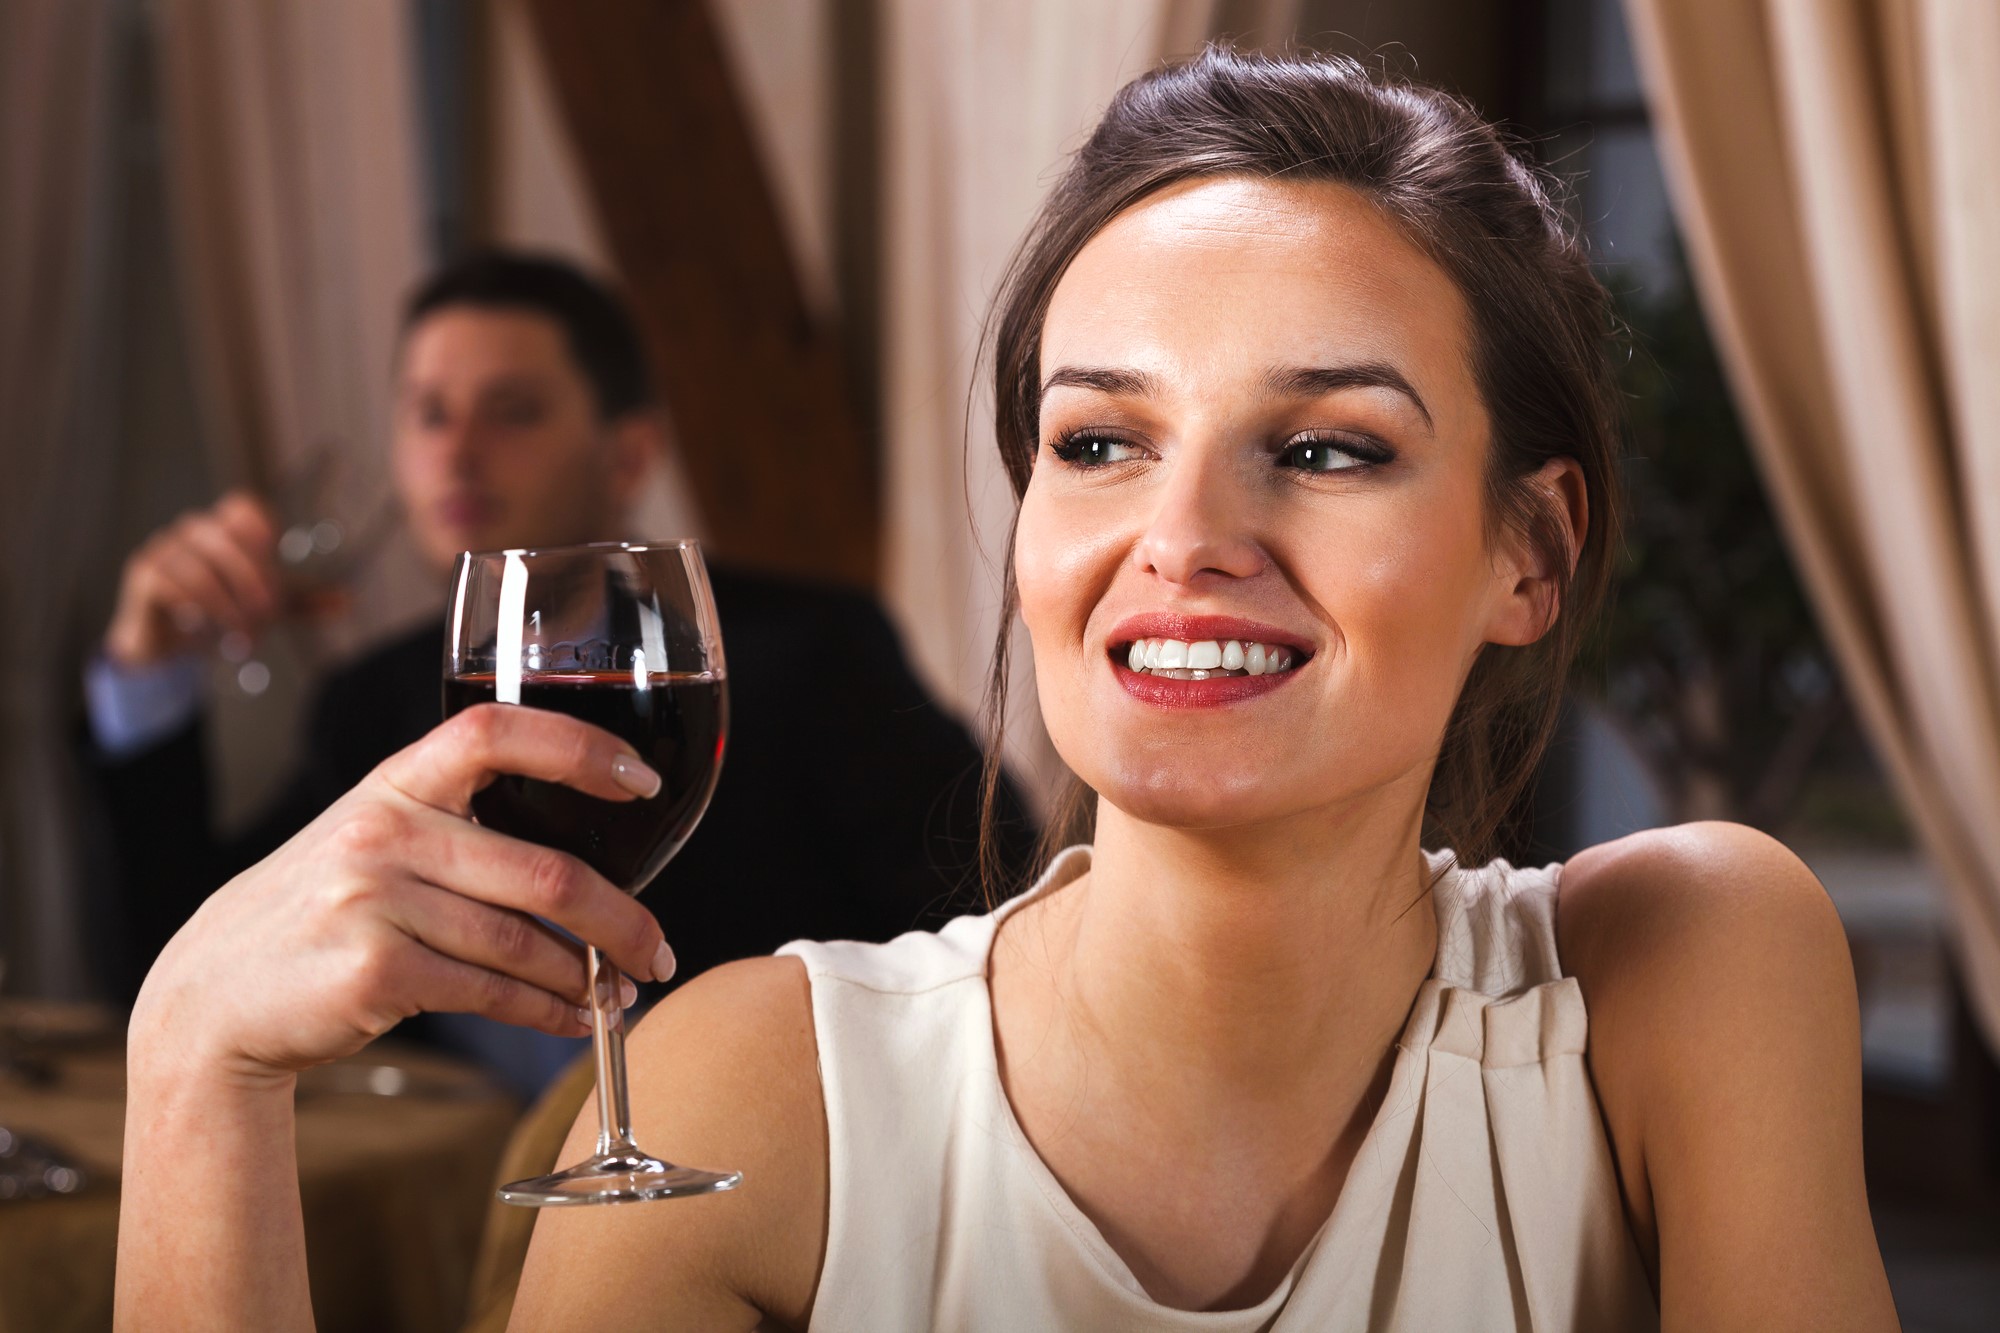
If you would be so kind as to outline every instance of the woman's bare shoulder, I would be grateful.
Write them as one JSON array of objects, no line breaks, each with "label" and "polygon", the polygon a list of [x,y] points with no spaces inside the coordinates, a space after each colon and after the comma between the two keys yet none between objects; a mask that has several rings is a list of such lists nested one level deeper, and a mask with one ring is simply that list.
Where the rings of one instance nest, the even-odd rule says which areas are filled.
[{"label": "woman's bare shoulder", "polygon": [[[1825,944],[1841,941],[1837,914],[1818,880],[1797,856],[1771,836],[1739,824],[1709,821],[1644,831],[1579,852],[1563,866],[1557,924],[1562,955],[1572,972],[1614,955],[1629,963],[1631,953],[1694,946],[1700,954],[1739,948],[1747,942],[1738,927],[1756,924],[1804,929],[1801,962],[1827,962]],[[1798,931],[1787,931],[1787,939],[1764,942],[1785,949]],[[1845,967],[1845,946],[1833,952]]]},{"label": "woman's bare shoulder", "polygon": [[[1580,852],[1562,869],[1557,910],[1558,948],[1566,971],[1579,980],[1591,1016],[1593,1062],[1601,1081],[1609,1074],[1648,1083],[1698,1065],[1716,1074],[1742,1044],[1807,1003],[1814,1026],[1839,1025],[1843,1012],[1833,1001],[1853,1002],[1852,969],[1840,920],[1822,886],[1800,859],[1771,836],[1735,823],[1703,822],[1642,832]],[[1782,1061],[1768,1072],[1780,1078],[1790,1067]]]},{"label": "woman's bare shoulder", "polygon": [[[1594,1019],[1619,1017],[1613,1010],[1628,1002],[1654,1011],[1662,1004],[1688,1003],[1691,1017],[1705,1012],[1722,996],[1739,1006],[1782,1002],[1793,993],[1853,987],[1851,965],[1839,917],[1820,882],[1797,856],[1770,835],[1735,823],[1700,822],[1642,832],[1588,849],[1569,860],[1561,875],[1557,916],[1558,945],[1566,970],[1581,981]],[[1738,1008],[1736,1018],[1753,1020],[1755,1008]]]},{"label": "woman's bare shoulder", "polygon": [[[599,1326],[753,1329],[765,1315],[798,1329],[807,1325],[825,1245],[827,1208],[827,1139],[808,976],[797,958],[768,957],[726,964],[685,983],[633,1028],[628,1053],[635,1138],[648,1150],[685,1165],[742,1171],[743,1184],[729,1193],[627,1207],[548,1210],[538,1221],[515,1312],[513,1327]],[[565,1149],[565,1160],[588,1155],[595,1135],[594,1102],[581,1115]]]},{"label": "woman's bare shoulder", "polygon": [[1611,1134],[1631,1221],[1659,1281],[1661,1295],[1688,1327],[1881,1327],[1888,1294],[1869,1221],[1861,1170],[1859,1020],[1851,960],[1838,914],[1813,873],[1775,838],[1737,824],[1700,823],[1642,833],[1582,852],[1564,867],[1558,903],[1558,948],[1584,994],[1590,1025],[1589,1069]]}]

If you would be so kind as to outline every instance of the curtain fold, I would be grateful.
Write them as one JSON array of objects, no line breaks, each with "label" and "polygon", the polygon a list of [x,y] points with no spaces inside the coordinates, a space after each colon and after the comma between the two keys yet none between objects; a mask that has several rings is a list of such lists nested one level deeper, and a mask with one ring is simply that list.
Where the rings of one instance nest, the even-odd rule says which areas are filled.
[{"label": "curtain fold", "polygon": [[7,651],[0,654],[0,961],[8,992],[76,998],[89,992],[89,956],[72,819],[76,796],[69,728],[78,688],[68,668],[88,628],[79,623],[80,584],[108,518],[106,501],[112,462],[112,403],[104,388],[118,346],[110,296],[115,261],[117,50],[123,12],[110,0],[9,0],[0,7],[0,248],[0,458],[9,485],[0,491],[0,616]]},{"label": "curtain fold", "polygon": [[269,634],[256,652],[273,667],[269,691],[253,695],[236,689],[223,669],[210,696],[210,736],[217,755],[217,819],[227,827],[253,815],[294,764],[312,684],[324,667],[435,611],[443,590],[391,515],[393,490],[388,453],[393,360],[401,301],[424,267],[414,19],[405,0],[241,4],[226,0],[154,0],[153,22],[169,232],[196,410],[216,487],[248,486],[279,502],[284,523],[336,518],[375,548],[345,591],[352,607],[343,615]]},{"label": "curtain fold", "polygon": [[[400,302],[423,268],[412,19],[401,0],[245,5],[219,0],[158,0],[156,26],[168,184],[199,405],[218,477],[271,492],[329,453],[340,461],[332,502],[352,518],[377,511],[391,488],[386,448]],[[330,633],[329,650],[349,651],[434,604],[438,589],[400,542],[370,566],[356,592],[356,612]]]},{"label": "curtain fold", "polygon": [[1696,281],[1786,535],[1863,721],[1947,884],[1956,953],[1988,1042],[2000,1048],[2000,651],[2000,385],[1993,373],[2000,335],[2000,9],[1952,0],[1627,0],[1638,55]]}]

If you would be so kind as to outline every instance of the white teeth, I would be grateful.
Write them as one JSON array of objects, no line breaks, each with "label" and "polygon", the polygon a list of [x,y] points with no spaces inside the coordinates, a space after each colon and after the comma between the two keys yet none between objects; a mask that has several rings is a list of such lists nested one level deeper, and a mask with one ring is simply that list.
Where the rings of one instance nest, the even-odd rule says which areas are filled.
[{"label": "white teeth", "polygon": [[1139,639],[1129,645],[1125,661],[1131,670],[1149,672],[1172,679],[1204,679],[1228,673],[1255,675],[1272,674],[1291,669],[1296,654],[1288,647],[1231,640],[1184,641],[1171,639]]}]

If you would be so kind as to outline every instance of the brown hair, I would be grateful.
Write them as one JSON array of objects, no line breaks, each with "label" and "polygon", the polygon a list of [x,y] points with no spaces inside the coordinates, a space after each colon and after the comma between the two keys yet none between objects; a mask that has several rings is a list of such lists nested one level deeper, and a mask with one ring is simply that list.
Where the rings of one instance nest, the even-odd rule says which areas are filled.
[{"label": "brown hair", "polygon": [[[1456,282],[1470,310],[1475,373],[1493,432],[1486,487],[1489,531],[1508,527],[1525,537],[1557,573],[1549,628],[1532,646],[1490,646],[1478,656],[1444,732],[1427,802],[1426,839],[1450,843],[1468,865],[1488,859],[1497,834],[1522,803],[1557,718],[1566,672],[1605,593],[1619,526],[1614,484],[1620,428],[1609,349],[1610,305],[1558,200],[1558,187],[1461,99],[1337,56],[1259,57],[1213,45],[1192,59],[1155,70],[1122,88],[1045,202],[1009,267],[990,318],[998,447],[1018,505],[1039,447],[1040,339],[1051,296],[1073,258],[1111,219],[1151,194],[1190,179],[1229,175],[1340,183],[1371,199]],[[1005,707],[1010,631],[1019,605],[1009,538],[1000,633],[990,676],[982,851],[989,897],[999,890],[990,831]],[[1523,480],[1560,456],[1578,461],[1586,487],[1591,521],[1580,550],[1571,551],[1557,497]],[[1095,817],[1092,793],[1076,780],[1050,819],[1043,852],[1088,836]]]}]

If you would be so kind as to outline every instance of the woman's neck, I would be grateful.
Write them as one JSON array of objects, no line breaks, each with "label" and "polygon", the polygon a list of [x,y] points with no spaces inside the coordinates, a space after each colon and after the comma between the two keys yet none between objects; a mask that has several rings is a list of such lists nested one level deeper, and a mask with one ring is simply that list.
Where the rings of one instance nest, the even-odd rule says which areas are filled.
[{"label": "woman's neck", "polygon": [[1399,1034],[1414,993],[1435,959],[1436,927],[1420,845],[1421,805],[1387,789],[1338,810],[1248,830],[1187,831],[1146,824],[1103,802],[1087,886],[1050,925],[1056,986],[1082,1041],[1135,1068],[1174,1069],[1182,1095],[1199,1099],[1206,1084],[1217,1100],[1322,1098],[1368,1077]]}]

